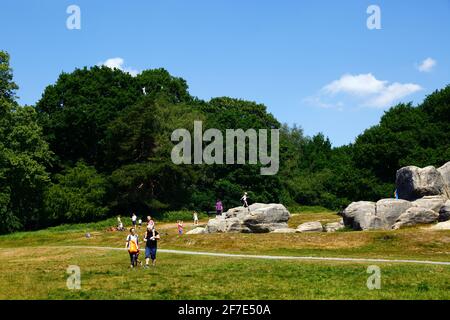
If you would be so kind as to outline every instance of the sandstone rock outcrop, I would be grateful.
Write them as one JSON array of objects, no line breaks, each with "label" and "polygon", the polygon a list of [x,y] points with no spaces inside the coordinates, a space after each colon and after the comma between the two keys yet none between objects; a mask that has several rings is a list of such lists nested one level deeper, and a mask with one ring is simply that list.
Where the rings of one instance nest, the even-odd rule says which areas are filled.
[{"label": "sandstone rock outcrop", "polygon": [[441,222],[438,223],[431,227],[429,228],[432,230],[450,230],[450,219],[449,221]]},{"label": "sandstone rock outcrop", "polygon": [[403,199],[411,201],[427,196],[431,196],[442,195],[448,199],[450,196],[450,161],[443,166],[437,169],[432,166],[421,168],[414,166],[410,166],[402,168],[397,171],[396,178],[397,193],[400,199]]},{"label": "sandstone rock outcrop", "polygon": [[296,229],[292,228],[281,228],[279,229],[275,229],[275,230],[271,232],[274,233],[295,233],[296,231]]},{"label": "sandstone rock outcrop", "polygon": [[397,229],[401,227],[436,222],[439,218],[439,221],[445,221],[450,219],[450,162],[437,169],[432,166],[421,168],[410,166],[402,168],[397,171],[396,180],[398,199],[383,199],[376,202],[361,201],[352,203],[344,210],[341,213],[345,225],[357,230],[388,229]]},{"label": "sandstone rock outcrop", "polygon": [[313,221],[315,222],[307,222],[302,224],[297,227],[296,232],[302,233],[307,232],[321,232],[323,231],[323,227],[321,223],[317,221]]},{"label": "sandstone rock outcrop", "polygon": [[202,227],[198,227],[194,229],[187,232],[186,234],[190,235],[193,234],[201,234],[206,233],[206,232],[205,228]]},{"label": "sandstone rock outcrop", "polygon": [[255,203],[246,208],[242,207],[238,207],[230,209],[221,216],[217,217],[214,219],[210,219],[205,229],[206,233],[224,232],[247,233],[260,233],[271,232],[278,229],[284,229],[288,228],[287,223],[290,217],[289,211],[282,204],[269,204]]},{"label": "sandstone rock outcrop", "polygon": [[374,202],[364,201],[360,201],[351,203],[344,211],[340,213],[342,215],[343,219],[345,225],[351,227],[355,230],[366,230],[371,228],[374,223],[375,217],[376,204]]},{"label": "sandstone rock outcrop", "polygon": [[438,221],[441,222],[447,221],[450,220],[450,200],[448,200],[441,208],[439,211],[439,216]]},{"label": "sandstone rock outcrop", "polygon": [[424,208],[416,207],[412,207],[401,215],[394,225],[392,229],[398,229],[405,226],[411,226],[419,224],[427,224],[432,223],[437,221],[439,214],[432,210]]},{"label": "sandstone rock outcrop", "polygon": [[375,216],[379,217],[381,221],[381,228],[386,229],[390,229],[395,223],[402,213],[403,214],[406,210],[412,207],[412,203],[408,201],[404,200],[396,199],[382,199],[376,203]]},{"label": "sandstone rock outcrop", "polygon": [[344,228],[345,227],[343,221],[339,221],[341,222],[336,222],[328,223],[324,225],[324,231],[327,232],[335,232]]}]

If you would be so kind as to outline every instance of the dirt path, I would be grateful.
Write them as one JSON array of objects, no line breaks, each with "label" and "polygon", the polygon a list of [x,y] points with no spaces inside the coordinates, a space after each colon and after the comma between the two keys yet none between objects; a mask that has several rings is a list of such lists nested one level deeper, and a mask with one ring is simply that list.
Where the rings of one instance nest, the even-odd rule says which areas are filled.
[{"label": "dirt path", "polygon": [[[396,263],[417,264],[440,265],[450,265],[450,262],[440,261],[419,260],[397,259],[360,258],[330,257],[295,256],[282,256],[260,255],[239,254],[221,253],[194,251],[163,249],[158,249],[158,252],[165,253],[191,255],[197,255],[219,257],[241,258],[254,259],[281,260],[293,260],[316,261],[327,261],[350,262],[375,263]],[[125,251],[125,248],[110,247],[92,246],[47,246],[47,248],[56,248],[54,247],[62,248],[85,249],[110,250],[116,250]]]}]

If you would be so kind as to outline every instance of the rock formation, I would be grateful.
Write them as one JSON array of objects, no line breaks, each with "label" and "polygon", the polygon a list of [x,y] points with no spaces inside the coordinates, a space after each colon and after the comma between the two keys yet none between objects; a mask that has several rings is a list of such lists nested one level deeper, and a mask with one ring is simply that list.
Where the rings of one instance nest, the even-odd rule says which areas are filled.
[{"label": "rock formation", "polygon": [[435,230],[450,230],[450,219],[449,221],[441,222],[440,222],[436,224],[431,227],[430,228],[430,229]]},{"label": "rock formation", "polygon": [[224,232],[247,233],[264,233],[282,229],[287,229],[288,227],[287,223],[290,217],[289,211],[282,204],[268,204],[256,203],[249,206],[248,208],[240,207],[230,209],[221,216],[217,217],[214,219],[210,219],[205,229],[206,233]]},{"label": "rock formation", "polygon": [[343,221],[341,220],[340,222],[336,222],[328,223],[324,225],[324,231],[327,232],[334,232],[343,229],[345,227]]},{"label": "rock formation", "polygon": [[439,211],[439,216],[438,221],[441,222],[447,221],[450,220],[450,200],[448,200],[441,208]]},{"label": "rock formation", "polygon": [[443,166],[437,169],[431,166],[422,169],[414,166],[404,167],[397,171],[396,180],[398,199],[382,199],[377,202],[361,201],[352,203],[344,210],[341,213],[345,225],[351,227],[355,230],[392,229],[397,229],[406,226],[410,226],[418,224],[431,223],[438,221],[447,221],[450,217],[450,161]]},{"label": "rock formation", "polygon": [[432,166],[429,166],[425,168],[420,168],[413,166],[404,167],[397,171],[396,178],[397,191],[399,198],[411,201],[427,196],[442,195],[449,199],[450,195],[450,161],[438,169]]},{"label": "rock formation", "polygon": [[323,227],[321,223],[317,221],[313,222],[307,222],[302,224],[297,227],[296,232],[300,233],[309,232],[321,232],[323,231]]}]

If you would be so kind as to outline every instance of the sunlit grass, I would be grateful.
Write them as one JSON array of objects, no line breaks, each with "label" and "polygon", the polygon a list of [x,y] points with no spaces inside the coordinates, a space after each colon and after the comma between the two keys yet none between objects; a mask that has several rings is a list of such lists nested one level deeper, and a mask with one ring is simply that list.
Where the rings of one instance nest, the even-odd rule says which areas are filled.
[{"label": "sunlit grass", "polygon": [[[127,251],[102,250],[86,248],[56,248],[60,246],[85,246],[124,247],[127,232],[112,232],[106,230],[117,223],[115,219],[89,224],[67,225],[34,232],[22,232],[0,237],[0,298],[7,299],[219,299],[450,299],[450,267],[442,266],[399,264],[380,264],[382,271],[382,290],[368,290],[366,286],[368,264],[358,263],[292,261],[280,261],[179,255],[158,253],[158,267],[148,270],[141,269],[129,270]],[[178,235],[175,223],[156,222],[162,238],[158,248],[218,252],[276,255],[379,258],[450,261],[450,231],[432,231],[419,227],[390,231],[283,234],[232,234]],[[320,221],[324,223],[337,221],[341,218],[332,212],[304,212],[291,216],[289,225],[294,228],[305,221]],[[73,291],[66,289],[66,267],[72,264],[79,265],[82,270],[82,291]],[[186,232],[194,227],[191,222],[185,222]],[[140,236],[145,232],[143,227],[137,230]],[[201,219],[200,225],[207,224],[207,219]],[[85,236],[85,232],[90,232],[90,239]]]},{"label": "sunlit grass", "polygon": [[[450,267],[444,266],[403,265],[395,264],[380,264],[382,281],[380,290],[369,290],[366,285],[368,264],[356,263],[277,261],[178,255],[159,253],[157,267],[148,269],[129,269],[127,252],[106,250],[76,249],[20,248],[22,249],[0,249],[0,299],[7,299],[450,299]],[[81,290],[69,290],[66,286],[67,275],[66,270],[69,265],[78,265],[81,270]]]}]

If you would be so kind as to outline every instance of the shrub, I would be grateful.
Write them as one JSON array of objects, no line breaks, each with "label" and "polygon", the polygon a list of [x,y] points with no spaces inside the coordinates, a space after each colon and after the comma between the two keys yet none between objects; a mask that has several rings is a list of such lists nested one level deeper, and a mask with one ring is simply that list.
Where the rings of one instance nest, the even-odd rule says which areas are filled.
[{"label": "shrub", "polygon": [[[167,211],[169,212],[164,212],[160,214],[156,214],[154,215],[156,220],[163,222],[175,222],[179,220],[188,221],[192,220],[193,218],[193,211]],[[206,218],[209,216],[208,215],[204,213],[198,212],[198,217],[199,219]]]}]

